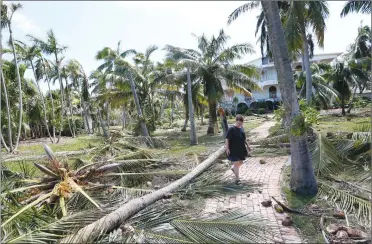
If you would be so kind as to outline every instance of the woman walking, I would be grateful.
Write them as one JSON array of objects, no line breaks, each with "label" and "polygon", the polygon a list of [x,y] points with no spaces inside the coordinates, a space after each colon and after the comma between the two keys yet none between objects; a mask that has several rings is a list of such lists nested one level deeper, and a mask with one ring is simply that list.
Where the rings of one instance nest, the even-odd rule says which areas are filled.
[{"label": "woman walking", "polygon": [[239,177],[239,169],[245,159],[248,155],[248,151],[251,150],[246,139],[245,133],[243,128],[244,118],[242,115],[238,114],[236,117],[236,123],[231,127],[229,129],[226,136],[226,153],[229,159],[233,164],[231,169],[235,175],[236,179],[236,183],[238,184],[240,180]]}]

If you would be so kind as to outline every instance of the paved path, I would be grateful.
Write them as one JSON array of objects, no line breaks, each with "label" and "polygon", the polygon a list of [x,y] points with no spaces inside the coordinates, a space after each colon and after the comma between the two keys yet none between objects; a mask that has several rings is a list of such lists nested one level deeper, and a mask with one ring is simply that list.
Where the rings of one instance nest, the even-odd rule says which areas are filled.
[{"label": "paved path", "polygon": [[[257,191],[253,193],[249,193],[223,196],[215,198],[210,198],[206,199],[206,205],[202,215],[206,216],[222,214],[222,212],[229,211],[233,211],[239,209],[243,212],[252,213],[265,219],[272,225],[272,237],[275,242],[288,243],[303,243],[295,228],[282,226],[282,221],[287,215],[286,213],[278,214],[273,207],[263,207],[261,202],[270,199],[273,195],[278,201],[285,202],[281,196],[280,185],[282,168],[288,159],[288,155],[283,157],[272,157],[268,158],[256,157],[249,158],[240,168],[240,177],[243,185],[245,181],[251,181],[262,184]],[[263,132],[265,133],[260,133],[257,138],[260,139],[268,133],[267,131],[273,123],[267,122],[254,130]],[[230,169],[224,175],[234,181],[234,176]],[[267,162],[264,164],[260,164],[260,159],[263,159]],[[274,200],[272,205],[276,204]]]},{"label": "paved path", "polygon": [[261,125],[258,127],[257,127],[249,132],[249,135],[251,135],[249,139],[251,140],[249,141],[255,141],[266,138],[270,133],[269,134],[269,129],[275,125],[275,122],[269,121],[271,122],[265,122]]}]

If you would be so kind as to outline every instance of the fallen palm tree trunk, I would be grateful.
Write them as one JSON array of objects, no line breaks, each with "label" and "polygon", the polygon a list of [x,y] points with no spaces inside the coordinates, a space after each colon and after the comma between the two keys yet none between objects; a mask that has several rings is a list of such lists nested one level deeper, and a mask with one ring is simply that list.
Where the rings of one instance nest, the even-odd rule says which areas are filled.
[{"label": "fallen palm tree trunk", "polygon": [[188,174],[180,179],[165,187],[142,197],[131,200],[118,209],[94,222],[79,230],[76,234],[68,236],[61,241],[61,243],[84,243],[93,242],[98,237],[120,226],[127,219],[148,206],[161,199],[185,185],[209,168],[225,151],[224,146],[222,146],[215,152]]},{"label": "fallen palm tree trunk", "polygon": [[[34,156],[14,157],[10,157],[5,159],[4,158],[2,162],[17,161],[24,161],[35,160],[44,159],[48,159],[48,156],[44,154],[45,155]],[[74,151],[60,152],[55,153],[56,156],[75,156],[89,153],[95,150],[97,150],[96,148],[92,148],[92,149],[78,151]]]}]

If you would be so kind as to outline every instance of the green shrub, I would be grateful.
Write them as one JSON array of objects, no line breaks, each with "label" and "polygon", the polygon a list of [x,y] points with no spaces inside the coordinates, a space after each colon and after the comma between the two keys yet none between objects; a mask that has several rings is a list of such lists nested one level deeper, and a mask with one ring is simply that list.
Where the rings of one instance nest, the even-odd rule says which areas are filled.
[{"label": "green shrub", "polygon": [[[64,136],[72,136],[68,122],[68,121],[69,120],[65,119],[63,121],[62,131],[61,135]],[[70,118],[70,122],[71,126],[73,126],[72,121]]]},{"label": "green shrub", "polygon": [[276,121],[276,122],[280,123],[284,117],[284,112],[285,112],[283,107],[280,106],[277,110],[274,111],[274,118]]},{"label": "green shrub", "polygon": [[265,114],[266,113],[266,109],[265,108],[261,108],[258,110],[258,114]]},{"label": "green shrub", "polygon": [[207,119],[209,119],[209,113],[205,113],[207,114],[204,114],[204,118]]},{"label": "green shrub", "polygon": [[252,116],[253,114],[254,113],[250,110],[246,110],[244,114],[246,116]]},{"label": "green shrub", "polygon": [[267,105],[268,104],[264,101],[263,101],[256,102],[259,104],[257,105],[259,109],[263,108],[266,109]]},{"label": "green shrub", "polygon": [[[76,132],[77,133],[79,134],[83,132],[81,131],[86,128],[84,128],[84,123],[82,119],[78,118],[79,119],[75,119],[74,124],[75,122]],[[91,127],[90,129],[92,129]]]}]

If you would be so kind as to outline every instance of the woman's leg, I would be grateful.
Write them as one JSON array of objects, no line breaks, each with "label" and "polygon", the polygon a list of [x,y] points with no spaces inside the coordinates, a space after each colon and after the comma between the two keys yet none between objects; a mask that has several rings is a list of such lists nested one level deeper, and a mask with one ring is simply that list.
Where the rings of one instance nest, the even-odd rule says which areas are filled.
[{"label": "woman's leg", "polygon": [[233,162],[233,165],[232,170],[235,175],[237,182],[239,179],[239,169],[243,162],[241,161],[237,161]]}]

